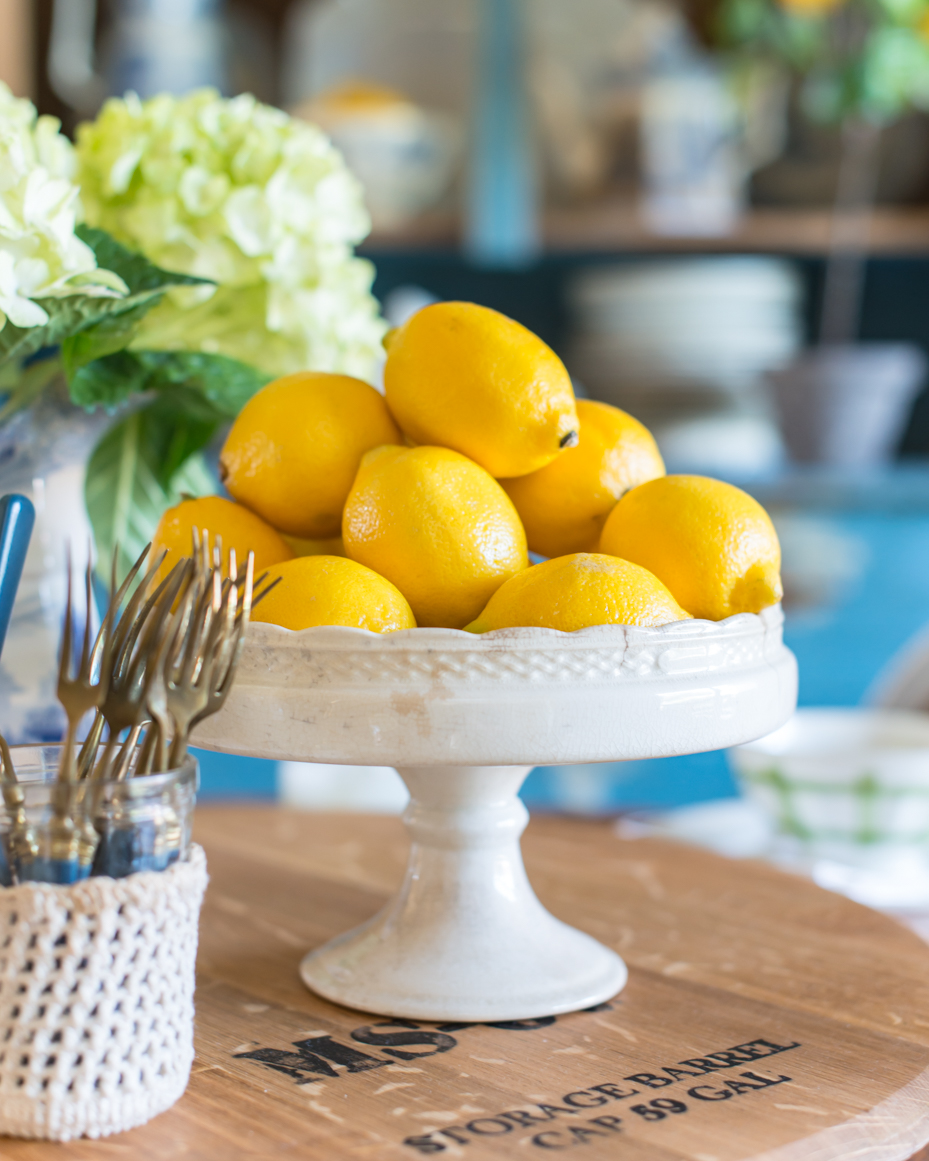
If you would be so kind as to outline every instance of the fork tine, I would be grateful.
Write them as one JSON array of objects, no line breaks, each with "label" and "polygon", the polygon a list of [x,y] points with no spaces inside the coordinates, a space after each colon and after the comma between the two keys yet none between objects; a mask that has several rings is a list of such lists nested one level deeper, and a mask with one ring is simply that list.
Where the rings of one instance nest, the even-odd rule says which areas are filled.
[{"label": "fork tine", "polygon": [[[249,551],[247,559],[245,578],[245,584],[243,593],[242,610],[242,619],[247,623],[252,606],[254,586],[254,552]],[[266,578],[268,574],[267,571],[262,575],[261,581]]]},{"label": "fork tine", "polygon": [[152,655],[163,646],[162,629],[181,590],[189,581],[191,566],[190,558],[182,558],[146,604],[144,615],[139,615],[133,628],[133,643],[139,642],[131,661],[131,669],[127,670],[128,684],[131,688],[137,680],[151,680],[154,674],[151,664]]},{"label": "fork tine", "polygon": [[[269,576],[269,571],[265,570],[258,578],[253,581],[253,588],[256,587],[264,581]],[[235,582],[237,586],[241,588],[245,582],[245,574],[240,572]]]},{"label": "fork tine", "polygon": [[[251,605],[254,567],[254,553],[249,552],[245,574],[240,578],[244,587],[241,605],[234,609],[231,623],[227,628],[226,634],[217,653],[217,658],[209,703],[191,722],[191,730],[203,719],[221,709],[229,693],[237,666],[243,650]],[[234,584],[230,589],[238,590]]]},{"label": "fork tine", "polygon": [[125,609],[117,621],[114,636],[114,652],[117,656],[121,654],[124,643],[130,632],[140,606],[145,599],[152,580],[157,573],[167,554],[165,549],[161,551],[154,562],[148,569],[130,597]]},{"label": "fork tine", "polygon": [[159,602],[168,586],[173,583],[176,574],[180,571],[185,571],[189,562],[189,558],[182,558],[174,566],[147,600],[135,617],[131,628],[123,645],[123,656],[129,656],[144,625],[151,612]]},{"label": "fork tine", "polygon": [[111,615],[111,620],[116,620],[121,606],[126,594],[146,559],[153,544],[149,542],[144,548],[132,566],[121,584],[117,587],[117,583],[119,552],[118,546],[114,548],[111,566],[111,575],[110,596],[108,611]]},{"label": "fork tine", "polygon": [[190,622],[192,631],[188,633],[185,639],[182,659],[178,667],[179,673],[177,680],[184,684],[194,681],[202,666],[202,655],[204,646],[215,616],[217,592],[221,598],[221,584],[218,588],[219,577],[214,573],[204,577],[204,585]]},{"label": "fork tine", "polygon": [[88,681],[91,675],[90,671],[92,626],[92,607],[93,603],[92,584],[92,578],[93,566],[90,559],[90,544],[88,544],[88,562],[85,572],[85,609],[86,613],[80,671]]},{"label": "fork tine", "polygon": [[253,609],[282,581],[283,577],[278,577],[253,597],[251,604],[251,609]]},{"label": "fork tine", "polygon": [[16,785],[18,782],[10,749],[8,744],[4,736],[0,733],[0,757],[2,757],[2,780],[5,785]]},{"label": "fork tine", "polygon": [[143,549],[117,590],[115,582],[118,557],[118,549],[114,550],[112,574],[113,579],[110,593],[116,595],[111,597],[111,601],[118,608],[130,586],[146,559],[152,547],[152,542],[149,542]]},{"label": "fork tine", "polygon": [[105,720],[99,708],[96,709],[94,720],[79,753],[77,761],[77,773],[78,779],[82,780],[86,778],[91,768],[99,746]]},{"label": "fork tine", "polygon": [[238,593],[234,585],[224,581],[224,607],[219,614],[215,615],[200,652],[201,658],[200,668],[195,677],[196,683],[201,689],[205,681],[212,695],[214,683],[213,676],[218,669],[222,673],[230,636],[236,621],[236,613],[238,602]]},{"label": "fork tine", "polygon": [[113,637],[114,627],[118,612],[127,591],[142,565],[151,547],[149,542],[136,560],[118,589],[116,583],[119,552],[118,547],[114,548],[111,566],[111,575],[110,598],[105,615],[91,652],[90,665],[91,674],[99,665],[99,681],[105,697],[110,678],[112,666],[109,662],[109,647]]},{"label": "fork tine", "polygon": [[72,573],[70,544],[67,549],[67,587],[65,617],[62,634],[58,681],[60,690],[68,679],[71,668],[72,630]]},{"label": "fork tine", "polygon": [[198,561],[194,560],[190,583],[185,592],[179,607],[175,624],[173,629],[171,646],[166,655],[166,670],[176,668],[180,664],[189,628],[201,596],[199,568]]},{"label": "fork tine", "polygon": [[147,571],[142,581],[138,584],[116,626],[113,639],[112,654],[112,673],[120,673],[125,661],[124,646],[134,624],[138,610],[144,599],[150,584],[167,555],[166,550],[162,550],[153,564]]}]

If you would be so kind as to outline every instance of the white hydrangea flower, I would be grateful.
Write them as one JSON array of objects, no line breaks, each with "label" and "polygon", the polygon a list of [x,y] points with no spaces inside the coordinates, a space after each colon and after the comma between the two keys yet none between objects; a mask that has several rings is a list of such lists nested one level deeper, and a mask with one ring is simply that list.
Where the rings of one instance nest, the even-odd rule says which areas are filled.
[{"label": "white hydrangea flower", "polygon": [[74,169],[73,146],[60,132],[60,123],[52,117],[39,117],[29,100],[15,98],[7,86],[0,82],[0,331],[8,320],[16,327],[30,328],[46,324],[49,316],[37,300],[74,295],[112,296],[126,293],[124,282],[109,271],[98,270],[93,251],[74,234],[78,203],[78,189],[72,180]]},{"label": "white hydrangea flower", "polygon": [[322,131],[245,95],[229,100],[206,88],[181,98],[165,95],[142,102],[133,94],[106,103],[95,121],[78,128],[77,149],[82,200],[87,220],[166,269],[212,279],[218,287],[175,289],[145,318],[133,345],[138,348],[202,350],[237,357],[275,375],[303,369],[337,371],[371,379],[383,357],[381,341],[386,328],[371,292],[373,266],[354,256],[353,248],[371,228],[359,185]]}]

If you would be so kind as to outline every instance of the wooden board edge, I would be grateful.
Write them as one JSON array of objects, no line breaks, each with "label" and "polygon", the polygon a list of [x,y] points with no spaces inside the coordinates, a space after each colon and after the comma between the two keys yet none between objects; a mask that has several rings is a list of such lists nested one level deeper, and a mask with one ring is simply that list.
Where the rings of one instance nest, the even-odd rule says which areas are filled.
[{"label": "wooden board edge", "polygon": [[929,1068],[892,1096],[847,1121],[822,1130],[811,1136],[754,1156],[747,1161],[847,1161],[853,1157],[855,1161],[909,1161],[929,1140]]}]

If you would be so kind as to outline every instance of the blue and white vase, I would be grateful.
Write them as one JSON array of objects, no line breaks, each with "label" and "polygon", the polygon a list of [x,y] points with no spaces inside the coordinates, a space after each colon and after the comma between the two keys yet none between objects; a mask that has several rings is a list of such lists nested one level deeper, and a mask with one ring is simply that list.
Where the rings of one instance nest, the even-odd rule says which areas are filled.
[{"label": "blue and white vase", "polygon": [[56,697],[58,649],[66,602],[66,571],[69,545],[75,580],[75,634],[80,641],[83,634],[83,587],[80,582],[92,548],[92,532],[84,501],[84,476],[89,455],[110,419],[105,413],[88,414],[68,401],[65,383],[53,383],[29,406],[0,425],[0,495],[13,492],[29,496],[36,508],[36,522],[0,662],[0,730],[11,744],[60,740],[66,720]]}]

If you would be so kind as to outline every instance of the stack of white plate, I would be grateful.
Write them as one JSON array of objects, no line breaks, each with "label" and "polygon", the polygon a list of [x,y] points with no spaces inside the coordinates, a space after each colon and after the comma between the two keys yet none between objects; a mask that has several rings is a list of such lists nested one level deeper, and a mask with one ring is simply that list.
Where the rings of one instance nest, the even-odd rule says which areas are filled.
[{"label": "stack of white plate", "polygon": [[782,457],[782,444],[763,384],[763,374],[788,362],[801,345],[800,284],[792,265],[779,259],[743,256],[663,260],[588,269],[578,274],[570,290],[574,332],[569,357],[572,370],[592,396],[625,408],[650,425],[673,467],[751,474],[770,470]]}]

